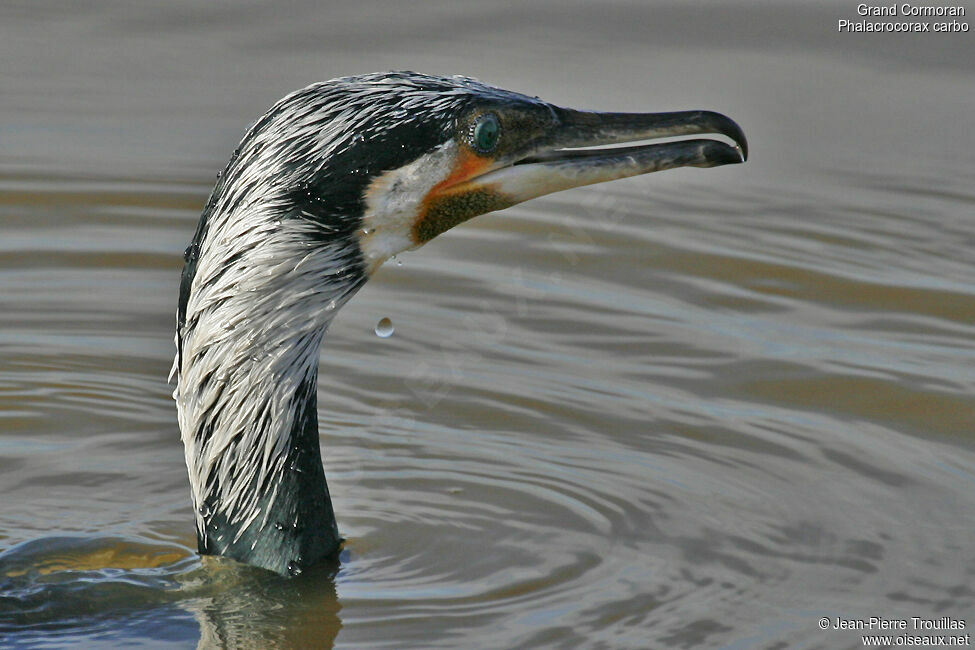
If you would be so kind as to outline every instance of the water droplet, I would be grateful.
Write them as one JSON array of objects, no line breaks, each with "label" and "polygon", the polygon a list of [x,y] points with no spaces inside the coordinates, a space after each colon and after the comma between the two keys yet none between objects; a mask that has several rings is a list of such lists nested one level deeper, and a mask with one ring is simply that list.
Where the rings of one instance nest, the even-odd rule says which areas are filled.
[{"label": "water droplet", "polygon": [[223,173],[222,171],[218,171],[216,175],[216,178],[219,179],[221,178]]},{"label": "water droplet", "polygon": [[397,266],[401,266],[403,265],[402,260],[396,259],[396,264]]},{"label": "water droplet", "polygon": [[274,525],[275,529],[279,530],[280,531],[284,530],[284,525],[279,522],[276,522]]},{"label": "water droplet", "polygon": [[384,317],[376,324],[375,331],[376,335],[382,338],[389,338],[394,332],[394,327],[392,321],[388,317]]},{"label": "water droplet", "polygon": [[334,310],[336,307],[336,301],[333,299],[327,304],[326,309],[328,311]]}]

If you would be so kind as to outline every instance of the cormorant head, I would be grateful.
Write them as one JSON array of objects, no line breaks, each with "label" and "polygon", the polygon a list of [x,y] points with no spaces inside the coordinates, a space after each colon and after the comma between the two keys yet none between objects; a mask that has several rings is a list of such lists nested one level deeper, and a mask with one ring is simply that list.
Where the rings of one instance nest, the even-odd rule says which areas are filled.
[{"label": "cormorant head", "polygon": [[[308,223],[311,239],[325,240],[354,235],[366,277],[393,254],[416,247],[469,218],[563,189],[682,166],[708,167],[743,162],[748,153],[744,134],[737,124],[721,114],[705,111],[648,114],[587,112],[561,108],[532,97],[496,88],[465,77],[437,77],[405,71],[342,78],[309,86],[280,100],[247,134],[214,191],[207,212],[226,213],[247,203],[262,202],[271,207],[263,213],[275,222],[293,218]],[[703,139],[598,149],[592,147],[699,133],[722,133],[735,144]]]}]

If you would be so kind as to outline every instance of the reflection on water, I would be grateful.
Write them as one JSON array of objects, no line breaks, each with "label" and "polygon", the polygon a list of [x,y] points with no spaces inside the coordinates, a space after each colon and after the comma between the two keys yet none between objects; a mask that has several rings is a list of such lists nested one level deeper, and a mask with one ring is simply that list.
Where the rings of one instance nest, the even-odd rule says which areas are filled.
[{"label": "reflection on water", "polygon": [[36,539],[8,550],[0,558],[0,611],[5,615],[0,630],[22,643],[52,641],[67,644],[82,639],[129,644],[133,637],[162,643],[199,641],[201,647],[263,648],[270,647],[331,647],[341,625],[334,580],[336,566],[321,566],[299,580],[288,580],[232,562],[211,558],[201,560],[187,549],[107,538],[64,537]]},{"label": "reflection on water", "polygon": [[[0,645],[192,647],[860,647],[858,636],[818,630],[819,616],[969,617],[973,606],[975,490],[975,305],[972,281],[975,199],[969,177],[975,144],[957,121],[973,109],[971,40],[843,39],[815,28],[851,13],[845,4],[783,11],[740,3],[731,11],[614,3],[598,10],[532,3],[520,14],[472,2],[410,12],[291,4],[291,10],[114,7],[106,2],[85,10],[65,6],[47,17],[15,4],[0,9],[0,53],[8,69],[0,114],[0,494]],[[180,257],[212,182],[248,122],[289,89],[340,74],[404,67],[471,75],[566,105],[622,110],[714,108],[741,121],[754,152],[747,165],[711,170],[684,170],[553,195],[469,223],[383,269],[333,324],[323,353],[319,402],[326,469],[346,547],[340,564],[289,581],[197,554],[168,371]],[[743,44],[751,23],[767,28]]]}]

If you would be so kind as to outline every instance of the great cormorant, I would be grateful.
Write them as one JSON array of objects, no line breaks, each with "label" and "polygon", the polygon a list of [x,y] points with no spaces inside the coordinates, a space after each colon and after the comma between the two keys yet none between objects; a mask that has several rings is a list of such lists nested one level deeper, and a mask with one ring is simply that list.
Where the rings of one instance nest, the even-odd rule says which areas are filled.
[{"label": "great cormorant", "polygon": [[[747,154],[745,135],[735,122],[718,113],[703,111],[645,114],[585,112],[567,109],[465,78],[394,72],[342,78],[312,85],[282,98],[249,129],[216,183],[185,256],[177,313],[176,402],[191,487],[200,554],[222,555],[291,576],[337,551],[340,540],[322,464],[316,408],[318,354],[324,332],[339,309],[386,259],[402,251],[415,248],[465,220],[558,190],[682,166],[710,167],[743,162]],[[722,133],[736,144],[698,139],[597,149],[593,147],[699,133]]]}]

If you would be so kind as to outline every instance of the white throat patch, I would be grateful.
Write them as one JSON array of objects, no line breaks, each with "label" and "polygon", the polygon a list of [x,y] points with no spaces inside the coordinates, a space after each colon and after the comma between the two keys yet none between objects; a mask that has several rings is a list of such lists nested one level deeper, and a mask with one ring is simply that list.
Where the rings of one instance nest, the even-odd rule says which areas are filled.
[{"label": "white throat patch", "polygon": [[383,174],[371,182],[365,193],[365,212],[363,218],[363,227],[358,234],[360,249],[366,264],[366,273],[370,276],[390,257],[400,252],[417,248],[421,244],[414,238],[413,229],[422,209],[424,200],[433,188],[448,177],[458,156],[458,144],[451,140],[406,165]]}]

